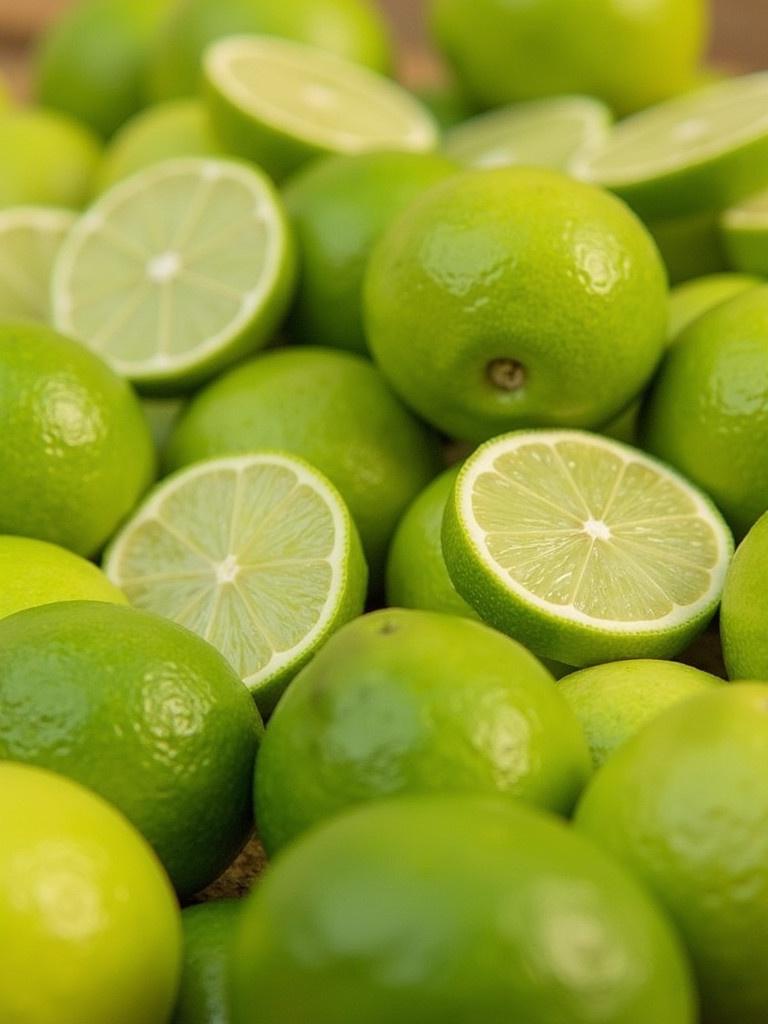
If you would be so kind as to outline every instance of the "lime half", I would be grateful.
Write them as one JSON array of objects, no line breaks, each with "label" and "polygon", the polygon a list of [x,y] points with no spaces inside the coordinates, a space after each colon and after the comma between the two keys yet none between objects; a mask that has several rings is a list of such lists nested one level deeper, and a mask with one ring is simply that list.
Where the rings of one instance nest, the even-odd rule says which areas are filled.
[{"label": "lime half", "polygon": [[663,658],[675,656],[707,623],[716,609],[734,544],[727,527],[711,502],[676,473],[640,452],[607,438],[576,431],[523,431],[499,437],[479,448],[465,463],[446,511],[443,538],[446,561],[456,588],[489,623],[515,637],[539,655],[577,666],[629,658]]},{"label": "lime half", "polygon": [[301,459],[277,454],[257,454],[201,462],[166,479],[147,499],[111,545],[105,560],[105,572],[136,607],[162,615],[196,632],[222,652],[255,695],[262,710],[270,710],[286,682],[334,630],[363,610],[367,574],[357,533],[341,497],[325,478]]},{"label": "lime half", "polygon": [[50,284],[53,265],[64,238],[76,219],[74,212],[57,208],[33,207],[13,207],[0,211],[0,320],[30,320],[48,322],[50,318]]},{"label": "lime half", "polygon": [[228,160],[189,158],[159,163],[140,172],[106,192],[75,225],[59,254],[53,276],[53,310],[56,327],[96,351],[119,373],[147,392],[174,394],[198,384],[222,368],[266,343],[288,307],[294,279],[295,254],[282,206],[269,180],[259,170]]},{"label": "lime half", "polygon": [[768,276],[768,190],[749,198],[726,211],[721,220],[721,229],[729,265],[734,269],[746,273]]},{"label": "lime half", "polygon": [[675,217],[704,211],[721,210],[768,185],[768,71],[727,80],[666,102],[623,121],[615,127],[604,146],[574,164],[574,172],[582,178],[615,191],[643,216],[653,219]]},{"label": "lime half", "polygon": [[204,64],[208,97],[214,125],[222,140],[232,152],[256,161],[275,177],[285,176],[312,157],[324,154],[357,154],[370,151],[430,151],[438,145],[438,127],[428,110],[404,89],[383,76],[324,51],[298,43],[266,36],[231,36],[211,45],[206,52]]}]

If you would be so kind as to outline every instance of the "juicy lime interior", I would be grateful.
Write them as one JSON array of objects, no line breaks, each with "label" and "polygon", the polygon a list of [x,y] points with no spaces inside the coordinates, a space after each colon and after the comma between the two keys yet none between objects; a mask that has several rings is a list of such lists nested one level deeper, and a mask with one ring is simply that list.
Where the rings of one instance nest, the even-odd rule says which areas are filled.
[{"label": "juicy lime interior", "polygon": [[4,319],[30,319],[47,321],[50,315],[50,281],[53,265],[64,238],[75,220],[75,214],[69,211],[51,208],[18,207],[0,212],[0,315]]}]

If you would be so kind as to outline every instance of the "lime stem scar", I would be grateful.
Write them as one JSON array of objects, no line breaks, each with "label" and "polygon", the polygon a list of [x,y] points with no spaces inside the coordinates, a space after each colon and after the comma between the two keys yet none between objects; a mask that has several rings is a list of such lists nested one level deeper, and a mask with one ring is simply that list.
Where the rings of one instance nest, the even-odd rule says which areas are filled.
[{"label": "lime stem scar", "polygon": [[502,358],[491,361],[486,368],[486,375],[493,386],[500,390],[511,392],[519,390],[525,385],[527,377],[525,367],[519,362],[513,359]]}]

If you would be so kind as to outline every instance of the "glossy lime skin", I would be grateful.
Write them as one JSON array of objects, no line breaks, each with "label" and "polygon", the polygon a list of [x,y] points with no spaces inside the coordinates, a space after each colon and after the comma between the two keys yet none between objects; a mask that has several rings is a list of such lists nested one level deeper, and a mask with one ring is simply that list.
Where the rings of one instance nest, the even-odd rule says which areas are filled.
[{"label": "glossy lime skin", "polygon": [[179,915],[173,891],[152,850],[122,816],[94,794],[60,776],[26,766],[0,763],[0,820],[3,826],[0,847],[0,933],[4,952],[0,961],[0,1019],[11,1024],[166,1024],[172,1010],[178,980],[181,951]]},{"label": "glossy lime skin", "polygon": [[138,501],[155,476],[155,454],[148,425],[133,390],[89,350],[41,325],[0,325],[0,417],[5,441],[0,452],[0,533],[29,536],[55,543],[86,556],[96,553]]},{"label": "glossy lime skin", "polygon": [[490,797],[421,797],[392,800],[358,809],[312,831],[281,856],[246,904],[233,956],[233,1024],[276,1024],[311,1020],[315,1024],[393,1024],[467,1024],[470,1020],[490,1024],[567,1022],[573,1024],[693,1024],[693,1005],[687,967],[671,928],[632,878],[590,844],[542,812]]},{"label": "glossy lime skin", "polygon": [[768,979],[764,967],[768,946],[768,786],[765,781],[765,766],[768,755],[768,685],[736,684],[691,699],[661,715],[608,760],[586,791],[576,815],[576,828],[626,864],[660,901],[671,916],[691,956],[702,1000],[702,1020],[708,1024],[763,1024],[768,1014]]},{"label": "glossy lime skin", "polygon": [[247,840],[252,826],[251,778],[261,732],[261,719],[245,687],[220,654],[200,638],[169,621],[131,608],[94,602],[67,602],[28,610],[0,621],[0,758],[42,766],[68,776],[94,790],[121,810],[155,848],[180,895],[188,896],[205,887],[227,867]]},{"label": "glossy lime skin", "polygon": [[[374,250],[366,280],[366,326],[371,352],[392,386],[415,411],[449,435],[477,442],[511,429],[536,426],[599,427],[621,411],[643,389],[661,357],[666,330],[667,282],[659,253],[644,227],[620,200],[551,171],[507,168],[461,173],[432,188],[392,224]],[[493,368],[501,361],[522,366],[521,379],[508,385],[493,379]]]},{"label": "glossy lime skin", "polygon": [[768,507],[768,286],[754,288],[709,311],[688,327],[667,354],[644,406],[641,422],[642,446],[673,466],[710,495],[739,539]]},{"label": "glossy lime skin", "polygon": [[721,605],[720,628],[726,668],[731,679],[768,679],[768,589],[766,583],[765,567],[768,562],[768,514],[764,514],[754,525],[737,550],[728,572]]},{"label": "glossy lime skin", "polygon": [[222,900],[189,907],[182,912],[182,921],[184,941],[181,985],[172,1024],[230,1024],[229,973],[231,948],[234,943],[236,925],[240,919],[243,903],[235,900]]}]

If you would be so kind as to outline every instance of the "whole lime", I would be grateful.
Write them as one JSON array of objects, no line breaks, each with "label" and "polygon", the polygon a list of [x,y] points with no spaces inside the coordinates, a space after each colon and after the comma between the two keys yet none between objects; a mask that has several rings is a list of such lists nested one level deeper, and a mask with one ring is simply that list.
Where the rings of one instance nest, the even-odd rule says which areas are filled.
[{"label": "whole lime", "polygon": [[762,279],[750,275],[734,273],[720,273],[697,278],[678,285],[671,290],[669,304],[669,340],[673,341],[699,317],[728,300],[763,283]]},{"label": "whole lime", "polygon": [[729,569],[721,604],[720,626],[724,657],[729,677],[733,679],[768,679],[768,594],[765,584],[765,570],[768,563],[768,512],[755,523],[737,550]]},{"label": "whole lime", "polygon": [[261,728],[261,719],[243,683],[216,650],[186,629],[147,613],[121,606],[92,602],[68,602],[31,609],[0,621],[0,759],[20,761],[55,770],[93,789],[120,809],[153,845],[180,894],[189,896],[209,884],[227,867],[248,838],[252,824],[251,779]]},{"label": "whole lime", "polygon": [[220,900],[188,907],[182,913],[182,921],[184,941],[181,985],[172,1024],[230,1024],[228,984],[231,947],[234,941],[235,930],[243,906],[242,902],[233,900]]}]

